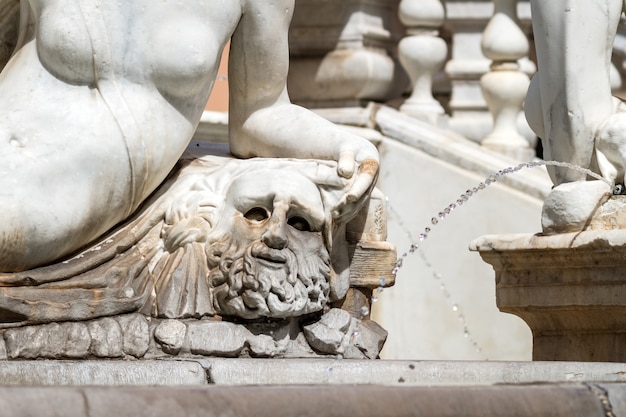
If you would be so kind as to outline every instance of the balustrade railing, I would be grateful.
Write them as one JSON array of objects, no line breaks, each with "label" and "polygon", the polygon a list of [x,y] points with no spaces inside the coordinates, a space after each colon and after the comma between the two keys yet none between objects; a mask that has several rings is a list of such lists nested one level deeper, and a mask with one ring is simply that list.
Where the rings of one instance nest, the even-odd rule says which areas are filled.
[{"label": "balustrade railing", "polygon": [[[426,112],[435,113],[437,105],[425,105],[433,95],[433,91],[424,92],[428,88],[433,88],[436,97],[447,96],[445,110],[449,118],[449,128],[493,150],[501,152],[520,160],[528,160],[535,156],[534,146],[536,138],[520,115],[530,76],[535,72],[535,66],[529,58],[531,31],[529,1],[508,0],[482,1],[449,0],[445,2],[434,0],[401,0],[399,10],[399,18],[407,27],[406,35],[400,42],[398,47],[400,60],[413,81],[412,93],[401,107],[401,111],[423,118]],[[440,61],[443,51],[447,52],[445,67]],[[431,82],[435,78],[446,80],[437,84]],[[445,38],[447,48],[442,46]]]},{"label": "balustrade railing", "polygon": [[[400,60],[412,81],[412,92],[400,108],[404,112],[424,119],[424,113],[436,114],[438,106],[429,102],[430,98],[446,96],[443,106],[449,118],[448,127],[481,144],[486,148],[508,155],[524,162],[535,156],[536,138],[529,128],[521,111],[530,79],[536,70],[529,0],[449,0],[442,2],[435,0],[401,0],[399,10],[399,19],[406,27],[406,34],[398,46]],[[626,98],[622,80],[625,72],[624,58],[626,54],[626,31],[625,26],[620,29],[615,42],[613,62],[611,68],[611,88],[617,97]],[[446,62],[442,70],[440,61],[443,51],[447,51]],[[446,82],[433,83],[435,78]],[[440,44],[445,39],[447,48]]]}]

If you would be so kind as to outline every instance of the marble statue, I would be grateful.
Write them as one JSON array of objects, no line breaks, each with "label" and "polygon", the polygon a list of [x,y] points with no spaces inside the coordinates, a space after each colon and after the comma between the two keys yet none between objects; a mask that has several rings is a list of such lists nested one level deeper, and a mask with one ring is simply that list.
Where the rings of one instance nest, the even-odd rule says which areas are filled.
[{"label": "marble statue", "polygon": [[[610,72],[612,48],[623,6],[623,0],[563,0],[551,1],[531,0],[532,19],[539,71],[532,80],[525,106],[526,115],[530,125],[543,142],[545,159],[565,162],[591,170],[601,175],[609,182],[623,185],[626,165],[626,117],[622,103],[611,95]],[[592,213],[610,197],[612,189],[601,181],[588,181],[585,173],[567,168],[549,167],[549,172],[556,187],[544,206],[543,227],[546,232],[557,232],[579,230],[587,223]]]},{"label": "marble statue", "polygon": [[[332,162],[302,160],[260,159],[247,161],[209,156],[182,160],[174,174],[131,220],[103,237],[93,247],[61,263],[19,273],[0,273],[0,320],[21,317],[26,324],[63,320],[78,320],[142,310],[155,317],[182,318],[222,315],[249,319],[294,317],[322,310],[328,301],[343,297],[348,286],[331,280],[331,260],[326,243],[332,222],[330,208],[336,205],[348,182],[335,174],[336,164]],[[53,304],[45,294],[55,294]]]},{"label": "marble statue", "polygon": [[[66,351],[80,334],[86,349],[77,357],[119,357],[111,354],[109,338],[116,336],[143,340],[142,347],[125,353],[140,358],[148,353],[151,337],[157,338],[161,350],[152,348],[150,355],[178,353],[183,344],[170,341],[176,335],[190,343],[186,352],[214,355],[225,354],[223,343],[249,355],[252,343],[256,356],[315,356],[309,344],[321,353],[342,354],[351,346],[348,357],[377,356],[385,334],[374,322],[363,323],[344,310],[328,309],[332,303],[344,297],[350,284],[348,274],[335,271],[344,259],[333,257],[327,248],[341,248],[341,241],[328,242],[333,238],[333,210],[352,181],[336,175],[337,164],[332,161],[269,159],[240,160],[221,156],[188,154],[182,158],[170,177],[134,216],[121,226],[106,234],[90,248],[63,262],[18,273],[0,273],[0,329],[5,328],[4,334],[10,355],[15,358],[74,357]],[[352,339],[375,334],[366,348],[359,350]],[[98,346],[107,345],[103,352],[92,350],[98,336],[103,339]],[[328,332],[334,330],[336,346],[328,347]],[[305,325],[322,327],[320,338]],[[33,343],[33,338],[48,341],[54,337],[62,339],[51,343]],[[330,320],[342,323],[330,329],[324,323]],[[295,332],[302,337],[288,337]]]},{"label": "marble statue", "polygon": [[164,180],[189,143],[215,79],[219,58],[226,42],[232,38],[230,61],[230,149],[236,157],[291,157],[336,160],[339,176],[356,179],[336,208],[339,217],[353,213],[352,207],[370,190],[377,173],[378,159],[375,147],[363,139],[347,133],[302,108],[291,104],[285,88],[288,65],[287,31],[294,5],[294,0],[217,2],[210,0],[176,3],[158,3],[148,0],[117,2],[101,1],[23,0],[19,45],[0,77],[0,206],[4,209],[0,228],[0,271],[13,272],[44,265],[72,254],[130,216]]},{"label": "marble statue", "polygon": [[[351,289],[347,224],[371,205],[370,198],[378,172],[378,153],[371,143],[290,102],[286,89],[288,62],[287,31],[294,5],[294,0],[156,2],[148,0],[113,2],[98,0],[20,0],[20,32],[15,51],[0,75],[0,205],[4,213],[0,223],[0,358],[77,358],[152,357],[175,354],[231,356],[297,356],[341,355],[352,358],[377,357],[387,333],[363,313],[340,309]],[[229,151],[202,144],[189,145],[213,84],[222,50],[231,39],[229,70],[230,100]],[[383,224],[382,208],[376,207],[374,224]],[[384,249],[393,256],[383,270],[391,271],[396,252]]]}]

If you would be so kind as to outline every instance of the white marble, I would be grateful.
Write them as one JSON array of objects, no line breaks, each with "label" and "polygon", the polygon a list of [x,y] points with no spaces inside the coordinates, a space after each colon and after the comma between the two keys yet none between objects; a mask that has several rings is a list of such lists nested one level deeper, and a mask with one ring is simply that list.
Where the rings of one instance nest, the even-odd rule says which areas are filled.
[{"label": "white marble", "polygon": [[484,31],[481,41],[481,48],[484,55],[492,60],[490,71],[482,76],[480,82],[483,94],[494,120],[493,129],[484,139],[481,143],[484,147],[500,152],[522,161],[532,160],[535,156],[535,151],[529,147],[529,143],[517,130],[517,118],[520,113],[529,83],[529,78],[520,68],[518,61],[528,55],[529,43],[525,34],[519,26],[516,11],[517,0],[495,0],[494,5],[494,14]]},{"label": "white marble", "polygon": [[399,17],[401,21],[407,28],[407,34],[398,45],[399,59],[412,82],[412,94],[401,107],[401,111],[418,117],[424,116],[434,120],[445,113],[443,107],[432,95],[432,88],[433,78],[443,66],[446,59],[448,50],[446,42],[438,36],[438,29],[445,20],[445,10],[443,4],[437,0],[422,1],[402,0],[399,6]]},{"label": "white marble", "polygon": [[343,178],[357,178],[338,206],[350,205],[368,192],[376,176],[378,156],[375,148],[368,142],[289,102],[286,87],[288,60],[287,32],[294,5],[293,0],[247,1],[221,3],[205,0],[182,5],[141,0],[114,3],[97,0],[64,4],[60,1],[31,0],[22,2],[23,15],[19,49],[0,76],[0,111],[4,114],[0,127],[0,202],[4,214],[0,226],[0,271],[18,271],[42,265],[75,252],[127,217],[161,184],[188,144],[199,121],[216,74],[221,50],[232,37],[230,61],[230,144],[232,153],[245,159],[252,156],[317,158],[337,161],[337,174]]},{"label": "white marble", "polygon": [[[610,70],[612,47],[623,6],[622,0],[569,0],[547,1],[531,0],[531,7],[539,72],[533,79],[526,102],[527,117],[532,128],[543,141],[545,158],[563,161],[598,171],[598,164],[602,167],[603,174],[616,173],[607,164],[616,165],[623,173],[623,157],[613,151],[623,145],[622,134],[617,134],[622,116],[613,116],[615,109],[611,95]],[[549,168],[554,184],[584,180],[585,173],[559,168]],[[609,161],[595,159],[608,146],[614,149],[608,156]]]},{"label": "white marble", "polygon": [[607,201],[612,194],[611,188],[607,183],[598,180],[592,181],[566,183],[560,184],[553,189],[544,202],[542,213],[542,229],[544,234],[550,234],[571,232],[584,230],[589,224],[593,216],[603,203]]}]

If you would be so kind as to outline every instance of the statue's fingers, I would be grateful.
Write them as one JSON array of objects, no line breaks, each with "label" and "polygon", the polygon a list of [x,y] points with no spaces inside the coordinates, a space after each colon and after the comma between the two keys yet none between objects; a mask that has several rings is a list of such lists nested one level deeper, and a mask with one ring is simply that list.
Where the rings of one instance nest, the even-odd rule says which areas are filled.
[{"label": "statue's fingers", "polygon": [[369,159],[364,161],[360,164],[357,176],[345,197],[347,203],[353,203],[357,201],[366,193],[371,189],[376,179],[378,172],[378,162],[371,159]]},{"label": "statue's fingers", "polygon": [[331,165],[323,163],[325,161],[317,161],[320,162],[313,167],[307,167],[307,170],[302,173],[304,174],[318,185],[328,187],[342,189],[347,181],[338,175],[338,171],[336,163]]},{"label": "statue's fingers", "polygon": [[353,176],[355,169],[355,156],[354,152],[350,150],[341,151],[338,162],[337,171],[340,176],[344,178],[350,178]]}]

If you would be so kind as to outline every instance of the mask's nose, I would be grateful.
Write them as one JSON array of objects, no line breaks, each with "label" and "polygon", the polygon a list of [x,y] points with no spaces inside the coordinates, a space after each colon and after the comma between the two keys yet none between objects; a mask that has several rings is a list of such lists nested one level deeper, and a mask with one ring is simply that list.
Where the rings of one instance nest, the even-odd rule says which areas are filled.
[{"label": "mask's nose", "polygon": [[288,243],[287,231],[286,212],[287,210],[283,207],[277,207],[275,206],[272,214],[269,220],[267,228],[262,237],[262,241],[270,248],[281,250],[287,247]]}]

